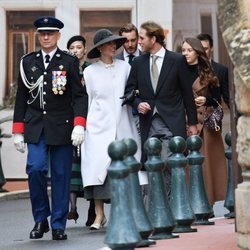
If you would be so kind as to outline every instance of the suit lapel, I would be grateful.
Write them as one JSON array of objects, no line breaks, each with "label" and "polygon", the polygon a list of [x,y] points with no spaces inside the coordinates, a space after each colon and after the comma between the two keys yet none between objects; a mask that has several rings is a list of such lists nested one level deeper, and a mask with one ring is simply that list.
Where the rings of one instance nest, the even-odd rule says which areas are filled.
[{"label": "suit lapel", "polygon": [[166,77],[167,78],[170,71],[172,67],[174,62],[173,59],[170,58],[169,55],[168,51],[166,50],[165,56],[163,62],[161,70],[159,77],[157,86],[155,94],[157,94],[166,81]]}]

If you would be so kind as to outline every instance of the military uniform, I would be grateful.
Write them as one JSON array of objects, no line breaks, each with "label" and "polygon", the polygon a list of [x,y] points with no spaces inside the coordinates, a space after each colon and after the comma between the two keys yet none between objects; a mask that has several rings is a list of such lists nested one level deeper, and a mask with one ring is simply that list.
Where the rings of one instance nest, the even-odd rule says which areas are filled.
[{"label": "military uniform", "polygon": [[[84,132],[84,128],[86,123],[87,107],[87,95],[85,87],[81,83],[79,77],[79,62],[77,58],[57,48],[56,45],[48,52],[52,54],[50,62],[45,61],[44,51],[33,52],[24,56],[20,63],[20,69],[14,114],[13,126],[14,142],[17,149],[22,152],[18,146],[19,141],[15,142],[15,136],[20,135],[27,144],[28,152],[26,170],[28,178],[33,217],[35,221],[35,225],[30,234],[30,239],[35,239],[42,238],[44,233],[49,232],[49,227],[47,217],[51,215],[52,240],[64,240],[68,238],[64,232],[66,225],[68,210],[69,194],[72,159],[72,134],[79,136],[79,129]],[[39,32],[46,32],[40,36],[51,36],[56,33],[48,34],[51,32],[56,32],[63,27],[63,23],[59,20],[53,17],[43,17],[36,20],[34,24]],[[51,176],[51,210],[47,191],[47,176],[49,165]],[[78,134],[73,132],[78,128]]]},{"label": "military uniform", "polygon": [[[31,53],[25,56],[21,61],[27,81],[34,86],[40,77],[43,76],[42,82],[32,92],[24,83],[21,76],[19,76],[15,110],[14,115],[13,133],[24,133],[25,142],[30,143],[37,143],[42,132],[44,132],[46,144],[51,145],[56,145],[71,144],[71,135],[74,123],[85,125],[84,117],[86,117],[87,111],[86,98],[82,98],[87,94],[84,89],[79,80],[78,71],[78,58],[58,49],[57,50],[51,61],[45,70],[41,51]],[[60,82],[64,82],[65,86],[59,86]]]}]

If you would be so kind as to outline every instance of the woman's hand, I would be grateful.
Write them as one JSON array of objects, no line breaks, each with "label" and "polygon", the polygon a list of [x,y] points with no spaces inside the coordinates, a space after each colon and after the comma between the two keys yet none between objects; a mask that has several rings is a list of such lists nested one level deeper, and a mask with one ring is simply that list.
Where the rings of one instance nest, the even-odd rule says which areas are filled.
[{"label": "woman's hand", "polygon": [[195,102],[196,106],[201,107],[199,106],[203,106],[206,102],[206,97],[202,96],[199,96],[195,98]]}]

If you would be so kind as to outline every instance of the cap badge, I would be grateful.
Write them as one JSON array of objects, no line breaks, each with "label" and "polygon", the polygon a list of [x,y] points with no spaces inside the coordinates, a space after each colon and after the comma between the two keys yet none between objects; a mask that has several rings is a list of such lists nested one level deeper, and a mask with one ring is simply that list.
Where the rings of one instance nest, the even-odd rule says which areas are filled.
[{"label": "cap badge", "polygon": [[45,17],[43,21],[45,22],[43,23],[48,23],[48,19],[46,18]]},{"label": "cap badge", "polygon": [[60,65],[59,68],[61,70],[65,67],[62,65]]}]

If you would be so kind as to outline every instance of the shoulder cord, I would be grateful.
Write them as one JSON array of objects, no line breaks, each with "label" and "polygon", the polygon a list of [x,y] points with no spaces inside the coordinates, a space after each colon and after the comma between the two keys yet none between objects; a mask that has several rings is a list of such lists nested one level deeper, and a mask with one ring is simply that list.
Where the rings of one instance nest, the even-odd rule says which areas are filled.
[{"label": "shoulder cord", "polygon": [[[20,72],[22,80],[25,86],[29,89],[29,94],[30,92],[33,99],[30,102],[28,99],[27,104],[32,104],[37,98],[39,94],[40,100],[40,108],[44,109],[43,93],[43,89],[44,75],[41,75],[36,82],[37,83],[30,83],[27,78],[24,71],[23,66],[23,60],[21,60],[20,65]],[[34,95],[33,91],[36,89],[37,88],[38,88],[37,93]]]}]

